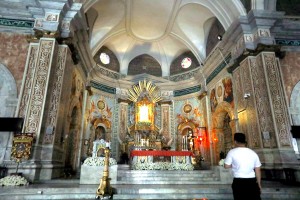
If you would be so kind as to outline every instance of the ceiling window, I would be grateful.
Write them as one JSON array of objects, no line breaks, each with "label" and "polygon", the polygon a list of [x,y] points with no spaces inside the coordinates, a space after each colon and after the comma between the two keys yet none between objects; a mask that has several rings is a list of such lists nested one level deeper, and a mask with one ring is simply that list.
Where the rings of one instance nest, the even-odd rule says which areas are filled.
[{"label": "ceiling window", "polygon": [[110,59],[109,55],[105,53],[101,53],[100,56],[100,61],[104,64],[109,64],[110,63]]},{"label": "ceiling window", "polygon": [[187,57],[185,57],[181,62],[181,67],[184,68],[189,68],[191,66],[192,62],[191,58]]}]

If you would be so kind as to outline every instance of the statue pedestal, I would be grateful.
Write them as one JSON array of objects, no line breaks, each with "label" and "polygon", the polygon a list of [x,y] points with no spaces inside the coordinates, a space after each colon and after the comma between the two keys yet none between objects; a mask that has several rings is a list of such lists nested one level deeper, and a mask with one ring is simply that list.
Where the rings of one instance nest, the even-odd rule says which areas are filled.
[{"label": "statue pedestal", "polygon": [[[99,184],[101,179],[103,175],[104,166],[92,166],[82,165],[81,167],[80,180],[80,184]],[[117,165],[114,165],[109,167],[109,178],[111,179],[110,182],[111,184],[115,184],[117,181]]]}]

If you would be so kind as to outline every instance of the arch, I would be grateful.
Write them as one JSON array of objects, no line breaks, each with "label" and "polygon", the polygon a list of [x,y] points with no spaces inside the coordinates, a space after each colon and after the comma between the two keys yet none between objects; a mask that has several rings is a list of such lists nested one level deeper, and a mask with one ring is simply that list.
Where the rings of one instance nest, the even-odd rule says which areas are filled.
[{"label": "arch", "polygon": [[[224,123],[224,122],[228,121],[229,127],[226,127],[232,130],[231,131],[231,137],[235,131],[235,123],[236,123],[234,119],[234,111],[231,105],[227,102],[222,101],[218,104],[212,116],[212,130],[213,134],[212,136],[213,138],[217,138],[218,143],[213,143],[214,146],[213,149],[214,158],[213,161],[216,165],[217,164],[220,158],[222,152],[220,151],[225,148],[225,143],[220,143],[225,141],[219,139],[224,138],[225,138],[224,134],[224,127],[228,125]],[[230,137],[228,131],[225,133],[227,134],[226,138]],[[228,115],[230,119],[226,120],[226,118]]]},{"label": "arch", "polygon": [[[0,116],[3,117],[12,117],[14,116],[17,105],[17,89],[16,82],[13,76],[6,66],[4,66],[1,62],[0,64]],[[9,134],[0,134],[0,164],[1,164],[6,156],[5,155],[5,154],[10,155],[10,153],[6,148],[11,140],[12,140],[13,134],[13,133]]]},{"label": "arch", "polygon": [[[233,118],[234,120],[234,111],[231,105],[227,102],[222,102],[218,104],[215,110],[215,111],[212,116],[213,122],[213,128],[215,129],[219,129],[223,127],[223,120],[228,112],[229,115],[231,120],[233,121],[230,122],[234,122]],[[231,127],[233,127],[232,124]]]},{"label": "arch", "polygon": [[80,123],[79,122],[79,115],[80,117],[78,110],[79,110],[77,106],[74,106],[71,112],[68,134],[65,137],[65,142],[64,146],[65,152],[65,167],[69,169],[67,170],[70,170],[70,173],[76,171],[77,167],[77,160],[79,156],[78,153],[78,148],[80,139],[80,135],[79,133],[80,129],[78,128]]},{"label": "arch", "polygon": [[162,75],[162,71],[160,63],[153,57],[151,55],[145,54],[143,54],[136,57],[129,62],[127,74],[130,75],[137,75],[142,73],[146,73],[154,76],[161,77]]},{"label": "arch", "polygon": [[15,111],[17,104],[16,106],[17,100],[17,89],[16,82],[13,76],[9,70],[4,65],[0,63],[0,116],[5,117],[10,117],[14,116]]},{"label": "arch", "polygon": [[290,109],[293,125],[300,125],[300,104],[297,102],[300,102],[300,80],[294,87],[291,93],[290,102]]}]

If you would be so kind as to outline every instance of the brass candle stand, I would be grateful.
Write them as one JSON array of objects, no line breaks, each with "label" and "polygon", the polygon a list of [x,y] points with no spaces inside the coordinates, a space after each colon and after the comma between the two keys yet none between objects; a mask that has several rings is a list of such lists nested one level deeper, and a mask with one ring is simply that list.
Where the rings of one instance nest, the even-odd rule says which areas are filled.
[{"label": "brass candle stand", "polygon": [[112,187],[110,186],[109,169],[109,156],[110,152],[109,148],[105,148],[104,152],[105,154],[104,168],[103,172],[103,176],[100,181],[100,184],[96,192],[96,199],[100,198],[99,197],[102,199],[110,199],[112,196]]}]

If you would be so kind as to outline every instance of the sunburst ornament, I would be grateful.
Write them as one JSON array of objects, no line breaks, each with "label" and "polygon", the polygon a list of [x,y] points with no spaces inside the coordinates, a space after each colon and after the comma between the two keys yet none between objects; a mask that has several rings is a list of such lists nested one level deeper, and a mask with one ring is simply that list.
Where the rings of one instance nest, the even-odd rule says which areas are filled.
[{"label": "sunburst ornament", "polygon": [[147,95],[148,94],[149,97],[152,102],[155,103],[160,102],[158,101],[162,100],[161,94],[157,86],[154,85],[151,81],[143,80],[144,81],[139,81],[139,83],[135,85],[132,86],[132,88],[128,89],[127,93],[128,95],[128,99],[131,101],[136,102],[138,101],[140,96],[144,96],[146,92]]}]

